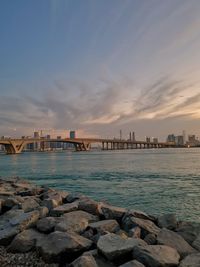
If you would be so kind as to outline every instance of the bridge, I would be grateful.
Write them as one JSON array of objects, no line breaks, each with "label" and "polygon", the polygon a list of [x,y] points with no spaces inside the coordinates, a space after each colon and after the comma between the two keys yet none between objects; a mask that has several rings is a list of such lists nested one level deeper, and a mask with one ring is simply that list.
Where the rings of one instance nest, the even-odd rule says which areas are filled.
[{"label": "bridge", "polygon": [[40,144],[55,142],[66,143],[70,143],[74,145],[76,151],[87,151],[91,149],[91,144],[98,143],[102,144],[102,150],[112,150],[129,149],[133,149],[156,148],[162,148],[175,147],[175,144],[167,142],[157,142],[135,141],[130,140],[112,139],[90,138],[73,138],[75,139],[68,138],[58,139],[30,138],[14,139],[8,138],[4,138],[6,139],[0,139],[0,145],[3,145],[7,154],[18,154],[22,152],[26,145],[34,143],[42,143]]}]

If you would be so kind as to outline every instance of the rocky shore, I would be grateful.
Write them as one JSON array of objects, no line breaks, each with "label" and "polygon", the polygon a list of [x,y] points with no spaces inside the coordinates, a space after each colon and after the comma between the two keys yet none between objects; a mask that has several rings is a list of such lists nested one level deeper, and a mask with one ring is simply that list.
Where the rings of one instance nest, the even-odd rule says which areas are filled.
[{"label": "rocky shore", "polygon": [[115,207],[106,203],[97,202],[84,195],[63,192],[46,187],[40,187],[18,178],[0,179],[0,266],[4,267],[29,266],[50,266],[54,267],[59,266],[68,267],[112,267],[116,266],[125,267],[200,267],[200,222],[179,222],[174,214],[168,214],[156,217],[134,209],[130,210],[123,208]]}]

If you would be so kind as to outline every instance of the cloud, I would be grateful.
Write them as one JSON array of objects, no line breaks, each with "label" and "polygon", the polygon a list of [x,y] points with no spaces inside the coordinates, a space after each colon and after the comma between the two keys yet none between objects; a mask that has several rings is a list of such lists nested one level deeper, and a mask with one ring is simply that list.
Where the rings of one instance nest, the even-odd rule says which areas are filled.
[{"label": "cloud", "polygon": [[94,85],[83,82],[78,82],[66,87],[63,81],[56,81],[52,90],[45,92],[41,97],[24,95],[16,97],[10,96],[1,97],[0,102],[0,129],[6,128],[29,129],[29,133],[35,128],[72,129],[87,130],[89,129],[94,132],[101,127],[115,127],[119,125],[129,124],[135,121],[152,120],[180,117],[196,118],[200,116],[199,108],[200,104],[200,94],[197,89],[197,84],[190,84],[183,81],[173,80],[168,77],[162,77],[142,90],[137,88],[133,82],[124,78],[119,81],[99,80],[95,86],[95,91],[93,88]]}]

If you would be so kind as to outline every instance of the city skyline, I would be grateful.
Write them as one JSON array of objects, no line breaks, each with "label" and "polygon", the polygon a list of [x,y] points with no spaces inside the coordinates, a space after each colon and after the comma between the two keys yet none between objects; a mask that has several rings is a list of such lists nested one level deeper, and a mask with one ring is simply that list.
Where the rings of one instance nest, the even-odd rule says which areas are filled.
[{"label": "city skyline", "polygon": [[199,0],[175,0],[163,1],[159,0],[141,1],[136,0],[112,1],[62,1],[28,1],[20,0],[15,2],[1,1],[0,6],[0,59],[0,135],[18,136],[31,134],[33,128],[38,129],[54,129],[64,133],[65,129],[73,129],[82,136],[115,136],[122,129],[128,136],[129,130],[134,130],[140,138],[146,134],[164,140],[169,133],[181,134],[183,129],[190,134],[200,134],[199,122],[200,116],[199,107],[200,95],[199,87],[200,83],[199,76],[200,63],[199,56],[200,37],[199,33],[200,17],[199,19],[200,4]]}]

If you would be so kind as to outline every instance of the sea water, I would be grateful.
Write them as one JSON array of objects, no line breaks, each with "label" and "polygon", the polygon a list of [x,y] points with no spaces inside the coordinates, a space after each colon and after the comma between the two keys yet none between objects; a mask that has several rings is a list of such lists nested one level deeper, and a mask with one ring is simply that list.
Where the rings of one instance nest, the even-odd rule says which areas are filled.
[{"label": "sea water", "polygon": [[114,205],[141,210],[156,215],[166,213],[176,213],[179,219],[190,220],[200,220],[200,148],[184,148],[180,149],[170,148],[164,149],[153,149],[106,151],[74,152],[70,151],[56,152],[27,152],[16,155],[10,155],[0,154],[0,177],[9,177],[18,176],[32,181],[40,185],[46,185],[71,192],[79,192],[87,195],[99,201],[106,201]]}]

